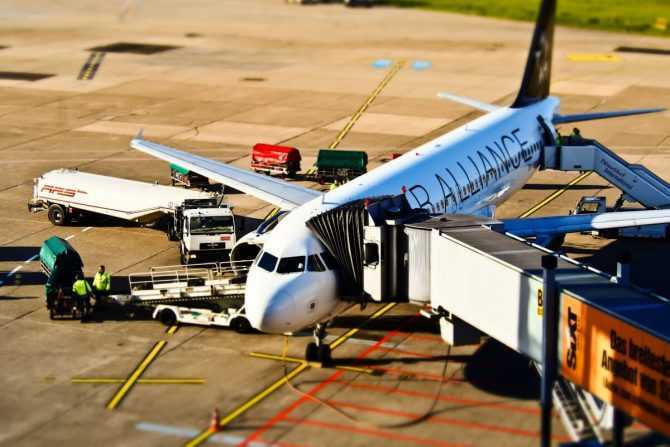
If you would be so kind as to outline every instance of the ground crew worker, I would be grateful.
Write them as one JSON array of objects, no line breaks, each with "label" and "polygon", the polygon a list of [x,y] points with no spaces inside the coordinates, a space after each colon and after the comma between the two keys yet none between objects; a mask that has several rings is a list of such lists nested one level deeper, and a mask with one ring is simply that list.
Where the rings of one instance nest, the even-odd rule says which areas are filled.
[{"label": "ground crew worker", "polygon": [[332,191],[332,190],[336,189],[339,185],[338,186],[338,181],[336,180],[334,180],[331,184],[329,189]]},{"label": "ground crew worker", "polygon": [[100,265],[98,271],[95,275],[93,281],[93,288],[95,292],[96,298],[96,305],[98,304],[97,300],[104,296],[108,295],[111,289],[111,278],[109,274],[110,273],[106,273],[104,265]]},{"label": "ground crew worker", "polygon": [[92,294],[92,290],[89,284],[84,278],[82,273],[77,273],[75,277],[75,281],[72,287],[72,291],[77,304],[80,310],[84,314],[88,313],[90,309],[90,295]]}]

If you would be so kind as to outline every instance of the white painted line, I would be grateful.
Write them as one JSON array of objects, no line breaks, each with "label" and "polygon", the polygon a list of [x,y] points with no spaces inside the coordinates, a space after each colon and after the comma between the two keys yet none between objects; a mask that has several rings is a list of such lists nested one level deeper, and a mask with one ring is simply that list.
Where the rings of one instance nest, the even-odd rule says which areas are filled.
[{"label": "white painted line", "polygon": [[[136,424],[136,429],[140,431],[158,433],[186,439],[196,437],[200,432],[200,430],[184,427],[179,427],[167,425],[145,422],[140,422]],[[217,434],[208,439],[208,443],[214,442],[219,444],[234,445],[239,445],[246,439],[242,436]],[[271,447],[277,445],[257,441],[253,441],[248,444],[251,447]]]},{"label": "white painted line", "polygon": [[82,232],[86,232],[92,229],[94,227],[88,226],[90,227],[87,227],[83,229],[82,228]]},{"label": "white painted line", "polygon": [[23,262],[26,264],[31,262],[35,260],[39,257],[39,254],[36,254],[34,255],[30,258]]},{"label": "white painted line", "polygon": [[65,238],[66,241],[71,239],[75,237],[74,233],[73,235],[70,235]]},{"label": "white painted line", "polygon": [[6,280],[10,278],[20,270],[22,269],[23,265],[20,265],[16,267],[7,274],[3,281],[0,281],[0,286],[2,286],[5,282]]}]

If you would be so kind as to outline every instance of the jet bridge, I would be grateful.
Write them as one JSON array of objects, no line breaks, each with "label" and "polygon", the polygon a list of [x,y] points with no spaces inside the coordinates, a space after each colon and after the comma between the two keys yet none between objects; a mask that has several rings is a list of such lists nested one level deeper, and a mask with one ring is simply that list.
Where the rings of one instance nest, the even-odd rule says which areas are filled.
[{"label": "jet bridge", "polygon": [[541,169],[551,169],[565,171],[591,171],[595,172],[618,188],[624,193],[622,199],[629,201],[636,201],[648,208],[653,209],[670,208],[670,184],[642,165],[629,163],[614,152],[595,140],[567,137],[567,144],[545,146],[541,165]]},{"label": "jet bridge", "polygon": [[[613,276],[509,234],[502,234],[491,230],[485,221],[445,217],[407,225],[404,230],[408,237],[408,261],[422,264],[423,268],[408,267],[409,300],[427,303],[440,317],[443,336],[451,343],[465,343],[477,340],[477,331],[487,334],[538,363],[542,362],[542,327],[545,316],[545,295],[541,259],[548,254],[556,256],[555,285],[559,302],[559,362],[562,375],[578,387],[559,379],[554,389],[554,396],[569,431],[576,440],[595,436],[602,441],[611,427],[603,413],[608,411],[601,401],[611,404],[665,434],[670,433],[670,325],[670,304],[667,299],[629,284],[627,264],[620,264],[620,276]],[[421,289],[412,285],[417,283],[430,285]],[[421,290],[421,296],[411,296],[414,290]],[[417,261],[427,249],[429,256]],[[595,395],[595,399],[583,390]]]},{"label": "jet bridge", "polygon": [[[614,425],[614,406],[664,434],[670,434],[670,324],[670,302],[663,297],[629,284],[629,264],[621,263],[619,276],[610,275],[508,233],[497,232],[499,222],[465,216],[446,215],[409,223],[396,218],[383,221],[369,219],[363,231],[363,290],[368,299],[380,301],[408,301],[431,308],[432,314],[439,318],[442,337],[452,345],[477,344],[482,335],[488,335],[531,359],[542,369],[544,319],[547,315],[542,259],[548,255],[556,258],[555,287],[560,315],[556,317],[558,344],[556,355],[562,376],[553,387],[553,396],[567,430],[575,441],[609,439]],[[389,257],[388,248],[391,244],[398,252]]]}]

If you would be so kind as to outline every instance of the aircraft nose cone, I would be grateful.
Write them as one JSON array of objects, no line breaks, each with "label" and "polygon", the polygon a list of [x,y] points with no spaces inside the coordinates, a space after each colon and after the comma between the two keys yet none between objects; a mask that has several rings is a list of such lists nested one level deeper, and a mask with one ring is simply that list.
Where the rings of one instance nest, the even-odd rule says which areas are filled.
[{"label": "aircraft nose cone", "polygon": [[292,331],[292,320],[296,317],[295,312],[295,304],[293,296],[285,291],[281,291],[266,299],[261,299],[247,305],[247,316],[252,326],[259,331],[269,333],[283,333]]}]

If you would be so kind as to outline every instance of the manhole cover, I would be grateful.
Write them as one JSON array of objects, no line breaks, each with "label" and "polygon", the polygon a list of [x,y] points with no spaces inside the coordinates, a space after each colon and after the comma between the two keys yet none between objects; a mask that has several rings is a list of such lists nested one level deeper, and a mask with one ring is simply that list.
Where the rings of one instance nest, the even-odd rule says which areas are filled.
[{"label": "manhole cover", "polygon": [[35,73],[25,72],[20,72],[0,71],[0,79],[29,81],[32,82],[40,80],[54,76],[54,74]]},{"label": "manhole cover", "polygon": [[178,46],[164,45],[152,44],[134,43],[120,42],[107,45],[91,48],[87,51],[109,52],[114,53],[127,53],[149,55],[158,53],[179,48]]}]

